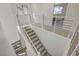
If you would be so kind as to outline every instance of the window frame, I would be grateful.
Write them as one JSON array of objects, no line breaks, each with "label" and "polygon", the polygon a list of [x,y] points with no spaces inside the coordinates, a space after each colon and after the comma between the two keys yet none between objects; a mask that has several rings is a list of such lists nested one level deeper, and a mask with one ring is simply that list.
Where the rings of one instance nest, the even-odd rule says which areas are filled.
[{"label": "window frame", "polygon": [[54,14],[54,9],[53,10],[53,15],[56,16],[65,16],[66,12],[66,9],[67,3],[57,3],[59,4],[54,4],[54,8],[56,7],[59,6],[63,6],[63,10],[62,13],[58,14]]}]

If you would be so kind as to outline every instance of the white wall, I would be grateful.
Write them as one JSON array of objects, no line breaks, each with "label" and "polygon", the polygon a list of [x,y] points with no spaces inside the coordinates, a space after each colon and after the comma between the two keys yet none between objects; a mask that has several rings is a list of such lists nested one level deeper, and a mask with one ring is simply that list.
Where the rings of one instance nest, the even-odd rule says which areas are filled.
[{"label": "white wall", "polygon": [[54,33],[49,32],[42,29],[36,28],[38,27],[33,26],[34,31],[35,31],[39,38],[46,48],[48,52],[52,55],[56,56],[60,56],[65,55],[66,52],[68,47],[69,47],[70,39],[66,38],[65,38]]},{"label": "white wall", "polygon": [[12,48],[9,43],[9,42],[4,34],[4,33],[1,23],[0,24],[0,56],[11,56],[11,55],[15,56],[14,50]]},{"label": "white wall", "polygon": [[[41,16],[45,15],[45,22],[44,20],[45,24],[46,25],[51,26],[53,14],[53,10],[54,4],[52,3],[53,4],[49,3],[51,4],[47,3],[49,4],[45,3],[40,3],[38,4],[32,4],[32,10],[35,15],[36,13],[36,19],[38,23],[42,23],[43,19],[43,17]],[[74,24],[76,24],[76,22],[78,22],[79,16],[79,4],[77,3],[68,3],[66,12],[65,19],[66,20],[70,19],[75,20]],[[77,20],[78,21],[76,21],[76,20]]]},{"label": "white wall", "polygon": [[[26,3],[26,4],[22,4],[20,3],[20,4],[16,4],[16,9],[17,9],[18,5],[20,8],[22,5],[26,5],[27,7],[26,9],[23,10],[20,10],[18,9],[18,10],[16,10],[16,13],[18,13],[18,19],[20,21],[20,24],[22,26],[22,25],[27,25],[30,24],[31,21],[31,7],[30,6],[32,4]],[[25,16],[24,13],[26,13],[27,12],[27,14]],[[23,13],[23,11],[25,12]],[[25,10],[25,11],[24,10]],[[18,11],[18,12],[17,12]]]},{"label": "white wall", "polygon": [[67,7],[66,16],[65,15],[65,20],[73,20],[74,21],[73,24],[73,30],[75,26],[78,22],[79,24],[78,20],[79,22],[79,3],[69,3]]},{"label": "white wall", "polygon": [[18,40],[17,33],[17,26],[16,28],[17,24],[16,19],[14,14],[13,13],[11,8],[11,4],[0,4],[0,20],[3,27],[4,32],[9,42],[12,43]]},{"label": "white wall", "polygon": [[[12,52],[14,52],[14,50],[11,50],[12,49],[12,47],[11,45],[14,42],[20,39],[18,39],[17,27],[16,26],[17,26],[17,21],[16,21],[16,17],[15,17],[16,15],[14,14],[14,11],[11,9],[13,7],[11,6],[12,4],[0,4],[0,21],[4,32],[4,34],[6,37],[7,40],[6,41],[2,41],[7,44],[9,43],[10,44],[9,47],[11,47],[11,49],[9,51],[7,50],[9,52],[11,50]],[[10,54],[10,55],[14,55],[14,54]],[[5,47],[8,48],[8,47]],[[9,42],[7,43],[7,42]]]},{"label": "white wall", "polygon": [[51,4],[47,3],[40,3],[38,4],[32,4],[32,12],[35,14],[37,22],[41,24],[43,23],[43,14],[45,16],[44,23],[46,25],[51,26],[52,22],[53,12],[53,5],[55,4],[51,3],[53,4],[49,3]]}]

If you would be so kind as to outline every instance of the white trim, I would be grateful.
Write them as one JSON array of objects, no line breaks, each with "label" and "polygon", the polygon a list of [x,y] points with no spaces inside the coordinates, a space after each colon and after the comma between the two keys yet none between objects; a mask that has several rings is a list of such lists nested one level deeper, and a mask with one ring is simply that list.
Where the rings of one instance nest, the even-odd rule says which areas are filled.
[{"label": "white trim", "polygon": [[37,28],[40,30],[44,30],[42,31],[53,33],[57,36],[58,36],[69,39],[70,40],[69,38],[59,35],[53,32],[48,31],[42,28],[35,26],[31,26]]},{"label": "white trim", "polygon": [[[38,53],[35,53],[39,56],[40,56],[40,52],[39,51],[38,52],[36,48],[27,34],[26,34],[28,37],[30,41],[30,44],[32,44],[34,48],[32,49],[36,49],[34,50]],[[20,27],[20,26],[17,26],[19,32],[23,37],[25,40],[24,36],[21,31]],[[30,25],[27,25],[21,26],[21,28],[23,28],[27,26],[28,26],[32,27],[31,23]]]},{"label": "white trim", "polygon": [[[38,26],[34,26],[30,24],[31,25],[25,25],[20,27],[23,27],[29,26],[34,27],[40,29],[38,30],[43,30],[43,31],[52,33],[56,35],[57,36],[63,37],[65,39],[67,37],[64,37],[53,32],[48,31],[42,28],[36,27]],[[70,44],[70,42],[67,47],[66,46],[66,50],[65,50],[63,55],[65,55],[66,56],[68,52]],[[67,38],[68,39],[71,43],[71,39]],[[17,26],[18,27],[19,29],[19,26]],[[39,51],[38,54],[39,56]]]},{"label": "white trim", "polygon": [[71,55],[71,57],[79,45],[79,42],[76,47],[72,53]]}]

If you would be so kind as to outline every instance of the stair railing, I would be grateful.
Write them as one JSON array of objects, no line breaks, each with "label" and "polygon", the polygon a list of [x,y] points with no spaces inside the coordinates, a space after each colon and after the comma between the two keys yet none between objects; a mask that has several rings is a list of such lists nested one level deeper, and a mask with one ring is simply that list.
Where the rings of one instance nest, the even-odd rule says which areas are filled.
[{"label": "stair railing", "polygon": [[[29,40],[29,41],[31,44],[36,54],[39,56],[42,55],[40,53],[34,45],[32,41],[26,32],[24,31],[24,32]],[[22,29],[24,30],[24,28]],[[29,26],[29,25],[28,24],[28,26]]]},{"label": "stair railing", "polygon": [[[69,49],[73,47],[71,47],[72,45],[73,44],[74,48],[70,55],[72,54],[77,45],[77,43],[79,43],[78,41],[75,46],[75,44],[72,43],[74,43],[75,39],[74,40],[75,36],[76,38],[77,32],[79,29],[79,25],[78,25],[73,33],[73,36],[72,34],[71,38],[70,46],[68,50],[69,53]],[[78,39],[77,38],[77,40],[78,40]],[[67,54],[68,54],[68,53],[67,52]]]}]

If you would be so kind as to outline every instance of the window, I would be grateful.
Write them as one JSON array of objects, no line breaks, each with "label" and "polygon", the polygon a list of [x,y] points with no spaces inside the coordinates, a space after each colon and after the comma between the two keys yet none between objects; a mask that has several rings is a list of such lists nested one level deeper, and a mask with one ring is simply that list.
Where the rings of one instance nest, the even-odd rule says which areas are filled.
[{"label": "window", "polygon": [[61,6],[58,6],[54,7],[54,14],[62,14],[63,12],[63,8],[65,7]]},{"label": "window", "polygon": [[61,4],[61,3],[57,4],[54,4],[53,14],[56,15],[64,15],[65,13],[66,8],[66,4],[64,3]]}]

